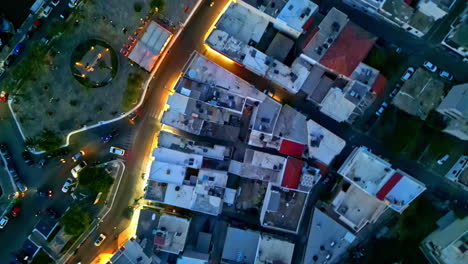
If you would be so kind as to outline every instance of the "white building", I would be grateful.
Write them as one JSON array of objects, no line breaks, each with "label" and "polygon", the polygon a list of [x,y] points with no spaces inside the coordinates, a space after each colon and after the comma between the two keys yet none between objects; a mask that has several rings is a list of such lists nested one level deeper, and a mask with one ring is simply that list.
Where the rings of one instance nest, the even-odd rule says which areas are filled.
[{"label": "white building", "polygon": [[443,100],[436,110],[440,113],[444,115],[448,120],[448,125],[443,131],[454,136],[462,140],[468,140],[468,83],[457,85],[452,87],[448,94]]},{"label": "white building", "polygon": [[307,121],[308,141],[308,149],[309,157],[316,159],[325,164],[329,165],[337,155],[341,153],[344,148],[346,144],[345,140],[339,137],[312,120]]},{"label": "white building", "polygon": [[415,8],[411,7],[405,0],[342,0],[347,4],[364,12],[386,21],[409,32],[417,37],[421,37],[428,33],[436,21],[440,20],[448,14],[456,1],[454,0],[420,0]]},{"label": "white building", "polygon": [[443,38],[442,44],[458,54],[463,58],[463,61],[468,62],[468,3],[465,9],[452,23],[450,31],[449,31],[444,39]]},{"label": "white building", "polygon": [[156,231],[154,242],[155,248],[162,251],[178,255],[180,253],[184,250],[190,223],[190,220],[183,218],[171,215],[162,215],[159,221],[158,228]]},{"label": "white building", "polygon": [[359,188],[366,193],[385,204],[389,207],[397,212],[402,213],[411,203],[415,199],[426,189],[425,185],[404,172],[400,170],[392,168],[391,164],[372,153],[364,147],[354,149],[343,164],[338,171],[347,181]]}]

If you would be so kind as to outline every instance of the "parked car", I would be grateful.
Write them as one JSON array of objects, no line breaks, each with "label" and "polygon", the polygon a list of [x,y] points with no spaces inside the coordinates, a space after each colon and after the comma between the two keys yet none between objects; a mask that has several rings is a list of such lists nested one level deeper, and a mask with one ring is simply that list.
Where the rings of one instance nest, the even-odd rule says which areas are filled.
[{"label": "parked car", "polygon": [[95,240],[94,245],[97,247],[101,245],[106,238],[106,236],[105,235],[101,233],[97,239]]},{"label": "parked car", "polygon": [[125,156],[126,152],[126,150],[116,147],[112,146],[111,148],[110,146],[110,151],[108,151],[112,154],[118,155],[121,156]]},{"label": "parked car", "polygon": [[105,143],[109,142],[112,138],[119,135],[119,133],[117,129],[112,130],[109,134],[108,134],[102,137],[101,138],[104,143]]},{"label": "parked car", "polygon": [[445,155],[438,160],[437,159],[437,164],[439,165],[443,165],[448,159],[450,156],[447,154]]},{"label": "parked car", "polygon": [[33,165],[34,162],[33,161],[31,153],[29,151],[25,150],[24,152],[23,150],[22,156],[26,164],[29,166]]},{"label": "parked car", "polygon": [[405,72],[401,78],[402,81],[406,81],[411,78],[412,75],[414,74],[415,70],[413,67],[409,67]]},{"label": "parked car", "polygon": [[83,161],[78,164],[78,165],[71,169],[71,173],[74,178],[77,178],[78,177],[78,173],[87,166],[87,163],[84,161]]},{"label": "parked car", "polygon": [[70,0],[68,4],[69,7],[72,8],[76,7],[78,4],[79,0]]},{"label": "parked car", "polygon": [[266,89],[262,92],[267,95],[268,95],[268,96],[273,98],[274,96],[274,92],[268,89]]},{"label": "parked car", "polygon": [[15,47],[12,54],[16,56],[19,56],[24,48],[24,44],[22,43],[18,43]]},{"label": "parked car", "polygon": [[388,103],[387,102],[383,102],[379,109],[377,110],[375,114],[378,116],[380,116],[383,112],[388,106]]},{"label": "parked car", "polygon": [[64,20],[67,20],[70,15],[70,13],[71,13],[69,9],[67,9],[63,10],[60,14],[59,17]]},{"label": "parked car", "polygon": [[60,0],[51,0],[50,4],[51,2],[51,5],[56,6],[60,3]]},{"label": "parked car", "polygon": [[15,184],[16,186],[21,193],[23,193],[27,191],[28,189],[21,181],[17,180],[16,179]]},{"label": "parked car", "polygon": [[0,154],[4,156],[9,155],[9,153],[8,146],[4,143],[0,143]]},{"label": "parked car", "polygon": [[441,77],[450,81],[453,80],[453,75],[446,71],[442,70],[439,75]]},{"label": "parked car", "polygon": [[53,9],[53,6],[52,5],[48,5],[43,9],[42,16],[42,17],[47,18],[49,16]]},{"label": "parked car", "polygon": [[72,158],[73,162],[77,162],[79,160],[83,157],[85,156],[85,152],[82,150],[79,151],[79,152],[72,156]]},{"label": "parked car", "polygon": [[398,88],[394,88],[391,93],[390,96],[390,98],[392,98],[397,95],[400,89]]},{"label": "parked car", "polygon": [[129,118],[130,122],[134,123],[136,120],[140,115],[139,111],[138,110],[138,109],[134,111],[128,115],[128,120]]},{"label": "parked car", "polygon": [[4,228],[8,222],[9,220],[10,219],[6,216],[2,216],[4,217],[0,218],[0,229],[4,229]]},{"label": "parked car", "polygon": [[57,219],[58,217],[57,212],[56,212],[51,208],[47,208],[46,211],[47,215],[52,219]]},{"label": "parked car", "polygon": [[47,159],[49,158],[45,157],[40,160],[39,161],[37,164],[37,168],[43,168],[47,162],[49,160]]},{"label": "parked car", "polygon": [[62,192],[67,193],[69,189],[73,183],[74,182],[72,178],[67,178],[62,188]]},{"label": "parked car", "polygon": [[432,63],[428,61],[425,61],[423,65],[425,68],[432,72],[436,72],[437,70],[437,66],[436,66]]},{"label": "parked car", "polygon": [[11,216],[14,217],[18,217],[21,211],[21,208],[17,207],[14,207],[11,212]]},{"label": "parked car", "polygon": [[34,21],[32,27],[34,30],[37,30],[42,26],[43,22],[41,19],[38,19]]}]

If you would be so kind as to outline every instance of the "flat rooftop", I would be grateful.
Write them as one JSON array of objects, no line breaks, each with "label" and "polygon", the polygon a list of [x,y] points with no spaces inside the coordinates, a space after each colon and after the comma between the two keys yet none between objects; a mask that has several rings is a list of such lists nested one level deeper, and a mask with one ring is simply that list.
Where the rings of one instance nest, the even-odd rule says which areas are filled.
[{"label": "flat rooftop", "polygon": [[[204,123],[203,119],[185,114],[185,110],[187,99],[188,97],[176,93],[168,97],[167,103],[170,107],[169,110],[164,112],[162,118],[161,123],[165,124],[172,127],[194,134],[199,135],[201,132]],[[182,104],[182,108],[177,107],[180,104]]]},{"label": "flat rooftop", "polygon": [[424,184],[402,171],[393,169],[389,163],[368,151],[364,146],[359,148],[355,148],[337,172],[342,175],[350,182],[355,185],[368,194],[382,201],[392,209],[400,213],[404,211],[414,199],[420,195],[426,188]]},{"label": "flat rooftop", "polygon": [[398,20],[404,23],[408,23],[413,15],[414,9],[410,6],[403,0],[395,0],[393,1],[385,1],[381,8],[387,12],[388,12],[392,15],[389,18],[393,20]]},{"label": "flat rooftop", "polygon": [[231,173],[243,177],[253,179],[266,181],[274,183],[280,183],[282,180],[282,173],[284,165],[285,167],[286,159],[283,157],[274,155],[250,149],[247,149],[245,153],[244,160],[243,162],[232,160],[229,166],[229,173]]},{"label": "flat rooftop", "polygon": [[257,264],[279,263],[286,264],[291,264],[295,244],[284,240],[277,239],[267,234],[263,234],[260,239],[257,252],[257,256],[255,262]]},{"label": "flat rooftop", "polygon": [[306,117],[302,114],[288,105],[284,105],[281,109],[281,111],[279,115],[275,126],[273,135],[297,142],[305,145],[307,142],[307,138]]},{"label": "flat rooftop", "polygon": [[281,62],[284,62],[285,59],[294,45],[294,41],[279,31],[275,36],[273,40],[268,47],[265,53],[269,56],[272,57]]},{"label": "flat rooftop", "polygon": [[374,195],[378,192],[381,186],[392,176],[393,170],[391,164],[370,152],[363,147],[359,148],[355,148],[341,167],[339,168],[338,173],[343,176],[349,181],[355,184],[369,194]]},{"label": "flat rooftop", "polygon": [[186,239],[190,223],[191,222],[187,219],[170,215],[162,215],[160,218],[158,228],[162,231],[162,235],[158,236],[156,233],[155,244],[160,250],[174,254],[178,254],[183,251],[186,241]]},{"label": "flat rooftop", "polygon": [[336,88],[335,87],[330,89],[320,104],[320,111],[325,114],[329,116],[338,122],[344,122],[349,118],[356,108],[355,104],[346,98],[346,94],[344,93],[342,89]]},{"label": "flat rooftop", "polygon": [[165,131],[160,131],[158,138],[158,148],[167,148],[191,154],[203,155],[201,156],[205,157],[210,158],[218,160],[223,160],[230,155],[231,149],[225,146],[214,144],[206,142],[199,142],[188,139]]},{"label": "flat rooftop", "polygon": [[260,103],[254,111],[256,112],[254,124],[253,129],[268,134],[272,134],[276,123],[282,107],[281,103],[280,103],[269,97],[267,97],[264,101]]},{"label": "flat rooftop", "polygon": [[137,239],[142,247],[144,252],[147,256],[151,256],[153,252],[154,245],[153,244],[155,234],[154,234],[157,229],[159,221],[159,215],[156,211],[149,209],[145,209],[143,208],[140,212],[138,220],[137,228],[136,233]]},{"label": "flat rooftop", "polygon": [[170,32],[152,20],[148,25],[144,33],[135,46],[131,51],[128,58],[136,63],[148,71],[151,71],[159,57],[160,53],[169,41],[172,35]]},{"label": "flat rooftop", "polygon": [[110,260],[114,264],[152,264],[152,259],[147,256],[140,245],[134,240],[128,240],[114,255]]},{"label": "flat rooftop", "polygon": [[270,185],[266,195],[262,211],[261,221],[263,227],[280,230],[293,233],[297,233],[302,217],[307,198],[307,193],[291,190],[286,190],[280,187]]},{"label": "flat rooftop", "polygon": [[349,226],[349,227],[357,232],[373,219],[375,217],[381,214],[387,207],[386,205],[355,186],[351,185],[346,192],[340,192],[332,202],[335,211],[340,215],[340,219]]},{"label": "flat rooftop", "polygon": [[[315,208],[309,231],[308,240],[305,254],[304,263],[322,263],[326,261],[329,263],[335,263],[348,249],[356,237],[344,227],[322,212],[317,208]],[[327,255],[330,255],[329,260],[326,259]]]},{"label": "flat rooftop", "polygon": [[197,169],[201,168],[203,159],[203,156],[196,154],[185,153],[183,152],[166,148],[155,148],[152,153],[152,157],[154,157],[154,160],[159,162],[166,163]]},{"label": "flat rooftop", "polygon": [[436,108],[442,100],[444,95],[444,82],[423,68],[418,68],[410,79],[405,82],[395,97],[392,102],[396,107],[412,115],[419,116],[422,120],[426,119],[430,111]]},{"label": "flat rooftop", "polygon": [[244,0],[242,1],[254,7],[264,13],[272,17],[277,17],[281,10],[285,7],[288,2],[291,2],[288,0]]},{"label": "flat rooftop", "polygon": [[349,20],[347,15],[335,8],[332,8],[329,12],[324,18],[319,25],[318,30],[315,34],[304,47],[303,51],[307,56],[316,61],[319,62],[329,49],[334,43],[341,33],[341,32],[348,22]]},{"label": "flat rooftop", "polygon": [[312,120],[308,120],[307,123],[308,143],[307,143],[309,151],[309,157],[314,158],[327,165],[329,165],[337,155],[341,153],[344,148],[346,144],[345,140],[339,137]]},{"label": "flat rooftop", "polygon": [[317,5],[311,1],[307,0],[289,0],[286,6],[283,7],[277,17],[277,19],[283,21],[290,27],[299,32],[303,32],[303,28],[306,23],[309,19],[318,9]]},{"label": "flat rooftop", "polygon": [[232,2],[228,8],[218,21],[216,24],[216,28],[225,32],[239,40],[245,43],[249,43],[250,41],[259,42],[268,25],[270,21],[266,18],[255,13],[251,10],[242,4]]},{"label": "flat rooftop", "polygon": [[258,245],[260,238],[260,234],[256,232],[250,230],[246,230],[230,227],[228,227],[227,232],[226,238],[224,244],[222,255],[222,260],[237,262],[242,262],[247,264],[251,264],[255,263],[256,254]]},{"label": "flat rooftop", "polygon": [[233,111],[241,114],[245,103],[245,98],[235,94],[228,92],[225,88],[216,87],[215,84],[211,84],[203,83],[189,79],[189,78],[182,77],[179,80],[175,88],[176,92],[211,105],[212,106],[223,108]]},{"label": "flat rooftop", "polygon": [[259,91],[251,84],[225,69],[202,55],[198,53],[194,53],[184,73],[187,78],[216,87],[225,89],[232,93],[248,98],[263,101],[266,97],[266,95]]}]

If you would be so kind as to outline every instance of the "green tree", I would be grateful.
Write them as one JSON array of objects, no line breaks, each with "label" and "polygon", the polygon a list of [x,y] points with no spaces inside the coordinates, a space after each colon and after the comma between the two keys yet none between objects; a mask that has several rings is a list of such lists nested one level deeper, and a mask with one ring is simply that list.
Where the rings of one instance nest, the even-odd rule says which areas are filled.
[{"label": "green tree", "polygon": [[97,193],[101,192],[106,193],[108,192],[110,188],[114,181],[114,179],[108,175],[104,168],[98,167],[87,167],[78,173],[78,180],[81,185],[88,188],[94,192]]},{"label": "green tree", "polygon": [[37,136],[36,141],[36,145],[38,148],[47,152],[53,151],[57,149],[61,146],[63,142],[61,138],[53,131],[48,129],[45,129]]},{"label": "green tree", "polygon": [[426,121],[427,126],[437,131],[441,131],[445,129],[447,127],[447,123],[443,115],[434,110],[432,110],[429,114],[425,121]]},{"label": "green tree", "polygon": [[77,205],[72,205],[68,211],[64,214],[59,223],[64,227],[64,232],[75,237],[81,235],[84,231],[88,229],[91,223],[91,218],[90,214]]},{"label": "green tree", "polygon": [[162,12],[164,9],[165,5],[165,1],[163,0],[152,0],[150,3],[150,5],[151,9],[155,10],[156,9],[159,11],[157,12]]}]

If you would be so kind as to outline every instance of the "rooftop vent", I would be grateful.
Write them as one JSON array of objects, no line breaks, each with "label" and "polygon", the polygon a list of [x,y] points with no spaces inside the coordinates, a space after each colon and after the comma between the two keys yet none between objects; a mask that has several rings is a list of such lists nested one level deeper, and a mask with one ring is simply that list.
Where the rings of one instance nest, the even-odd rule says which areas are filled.
[{"label": "rooftop vent", "polygon": [[254,49],[253,48],[250,52],[251,56],[254,57],[256,56],[257,51]]},{"label": "rooftop vent", "polygon": [[327,42],[331,44],[333,42],[333,38],[329,38],[328,37]]},{"label": "rooftop vent", "polygon": [[168,176],[171,172],[171,170],[169,169],[168,170],[167,168],[166,173]]},{"label": "rooftop vent", "polygon": [[336,32],[338,32],[340,28],[340,24],[336,21],[334,21],[331,26],[333,31]]},{"label": "rooftop vent", "polygon": [[292,10],[294,7],[295,6],[292,5],[288,6],[288,10]]},{"label": "rooftop vent", "polygon": [[276,74],[280,73],[279,72],[279,71],[275,69],[274,72]]}]

